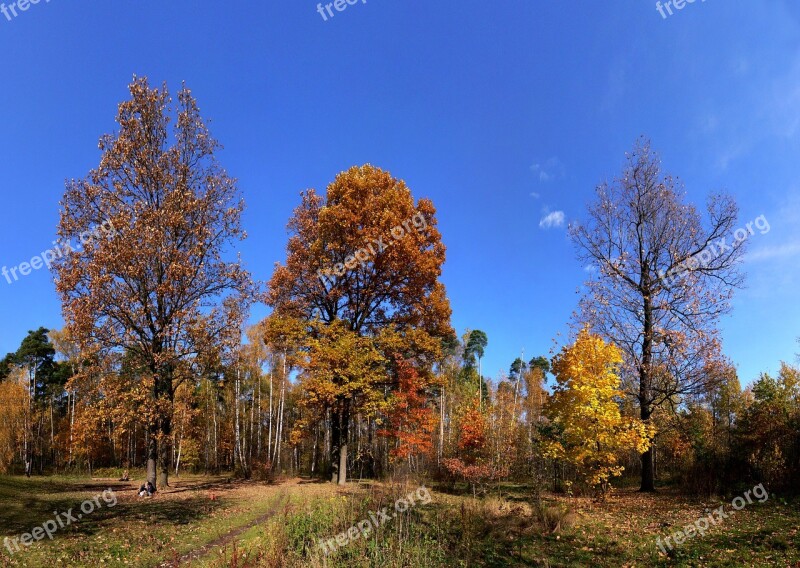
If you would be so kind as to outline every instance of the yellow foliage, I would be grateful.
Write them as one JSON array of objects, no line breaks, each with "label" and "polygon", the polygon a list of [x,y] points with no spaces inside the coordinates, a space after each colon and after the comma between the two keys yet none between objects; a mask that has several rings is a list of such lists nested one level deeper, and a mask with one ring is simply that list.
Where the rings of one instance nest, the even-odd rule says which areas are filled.
[{"label": "yellow foliage", "polygon": [[15,450],[22,442],[25,431],[25,416],[28,403],[28,395],[25,387],[21,384],[12,380],[7,380],[0,383],[0,425],[0,472],[7,473],[14,457]]},{"label": "yellow foliage", "polygon": [[559,438],[548,443],[546,451],[549,456],[566,460],[575,465],[588,484],[606,491],[610,478],[621,475],[624,468],[618,462],[618,453],[635,449],[639,453],[646,451],[655,432],[652,426],[640,420],[622,416],[618,400],[622,398],[618,368],[622,361],[621,351],[615,345],[605,343],[602,339],[583,329],[574,344],[563,349],[553,362],[553,371],[558,382],[546,412],[560,432]]}]

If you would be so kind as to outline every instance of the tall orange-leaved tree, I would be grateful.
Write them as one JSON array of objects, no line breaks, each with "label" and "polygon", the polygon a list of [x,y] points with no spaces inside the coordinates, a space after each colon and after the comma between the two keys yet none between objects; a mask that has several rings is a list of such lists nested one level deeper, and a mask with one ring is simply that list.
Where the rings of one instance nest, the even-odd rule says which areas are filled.
[{"label": "tall orange-leaved tree", "polygon": [[[443,285],[439,280],[445,256],[432,202],[427,199],[414,200],[410,190],[403,181],[376,167],[365,165],[340,173],[322,196],[311,190],[306,191],[289,224],[290,233],[285,264],[277,266],[269,284],[268,301],[278,315],[301,319],[309,325],[316,321],[328,326],[337,322],[356,336],[373,341],[388,361],[396,353],[432,364],[438,339],[451,335],[449,302]],[[332,479],[342,484],[346,479],[346,463],[349,420],[354,408],[350,382],[333,373],[322,373],[320,380],[338,379],[330,384],[331,401],[328,407],[333,438],[331,448]],[[379,340],[385,331],[395,335],[393,340]],[[397,337],[410,339],[405,343],[396,341]],[[422,334],[437,341],[425,341]]]},{"label": "tall orange-leaved tree", "polygon": [[118,133],[102,136],[99,146],[102,153],[99,165],[84,178],[66,183],[58,232],[62,241],[82,244],[72,252],[62,246],[53,266],[69,333],[86,353],[125,353],[152,382],[150,405],[159,412],[149,424],[148,479],[156,483],[156,462],[159,466],[158,484],[166,485],[171,453],[168,445],[172,432],[172,402],[179,377],[175,370],[182,364],[194,364],[223,337],[238,336],[225,330],[238,328],[254,289],[249,275],[237,260],[227,258],[227,247],[245,237],[240,222],[243,206],[236,183],[216,161],[219,145],[210,135],[190,90],[183,86],[174,104],[166,88],[151,87],[145,78],[135,78],[130,87],[131,98],[118,106]]}]

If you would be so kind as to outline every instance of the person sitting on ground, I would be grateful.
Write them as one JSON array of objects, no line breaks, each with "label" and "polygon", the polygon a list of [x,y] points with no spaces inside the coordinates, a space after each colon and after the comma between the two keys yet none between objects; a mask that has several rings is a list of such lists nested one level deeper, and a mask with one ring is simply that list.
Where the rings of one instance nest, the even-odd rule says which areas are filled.
[{"label": "person sitting on ground", "polygon": [[138,495],[141,497],[144,496],[151,497],[156,491],[155,486],[149,481],[148,481],[140,487]]},{"label": "person sitting on ground", "polygon": [[129,471],[126,469],[123,474],[119,481],[129,481]]}]

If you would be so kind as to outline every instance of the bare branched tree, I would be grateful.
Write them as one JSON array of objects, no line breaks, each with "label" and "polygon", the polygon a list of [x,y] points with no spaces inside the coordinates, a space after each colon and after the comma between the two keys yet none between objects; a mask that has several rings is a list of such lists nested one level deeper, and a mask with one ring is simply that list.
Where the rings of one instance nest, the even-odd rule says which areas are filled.
[{"label": "bare branched tree", "polygon": [[[654,410],[668,401],[675,402],[680,396],[703,392],[712,373],[706,371],[719,359],[718,320],[729,310],[733,291],[743,283],[743,276],[738,270],[746,238],[735,239],[733,233],[739,212],[734,200],[726,195],[713,195],[708,199],[706,224],[694,206],[683,202],[684,194],[678,181],[661,170],[660,160],[647,140],[640,140],[629,155],[622,175],[611,183],[604,183],[597,188],[597,201],[590,206],[588,222],[570,227],[571,236],[579,251],[580,260],[591,264],[596,271],[581,302],[578,319],[613,342],[625,352],[626,390],[638,403],[643,421],[649,420]],[[652,448],[641,456],[642,466],[641,491],[654,491],[654,456]]]}]

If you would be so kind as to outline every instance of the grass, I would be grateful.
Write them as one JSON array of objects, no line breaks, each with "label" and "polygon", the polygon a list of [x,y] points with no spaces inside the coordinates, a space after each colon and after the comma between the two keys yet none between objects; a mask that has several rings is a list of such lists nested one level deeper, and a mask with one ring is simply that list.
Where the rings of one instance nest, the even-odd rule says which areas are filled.
[{"label": "grass", "polygon": [[616,490],[603,505],[589,499],[545,494],[540,502],[529,501],[530,487],[504,484],[500,493],[477,500],[465,494],[432,489],[429,503],[418,502],[363,537],[359,536],[327,557],[318,542],[332,538],[385,507],[392,512],[396,499],[418,489],[416,484],[356,483],[343,488],[297,479],[274,483],[230,482],[223,477],[184,476],[171,482],[171,487],[150,499],[136,497],[137,484],[98,479],[61,477],[43,478],[0,477],[0,536],[17,536],[67,510],[79,511],[82,502],[111,487],[118,500],[112,508],[106,504],[55,534],[12,555],[3,547],[0,561],[3,566],[85,566],[302,567],[345,566],[361,567],[540,566],[544,567],[697,566],[800,566],[800,505],[772,496],[765,504],[753,503],[715,526],[705,536],[693,538],[666,555],[660,552],[655,542],[692,522],[729,501],[689,499],[668,489],[654,495],[639,494],[633,489]]}]

